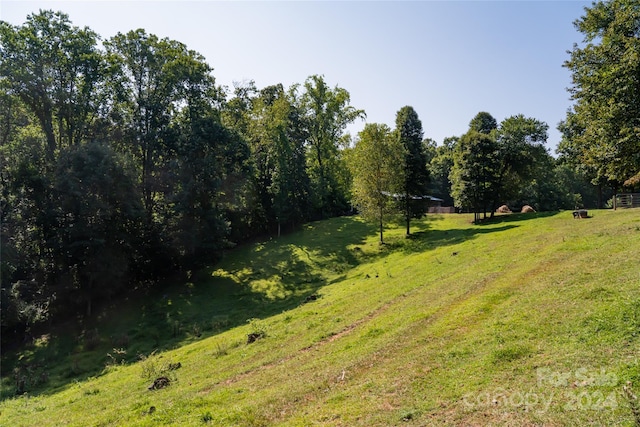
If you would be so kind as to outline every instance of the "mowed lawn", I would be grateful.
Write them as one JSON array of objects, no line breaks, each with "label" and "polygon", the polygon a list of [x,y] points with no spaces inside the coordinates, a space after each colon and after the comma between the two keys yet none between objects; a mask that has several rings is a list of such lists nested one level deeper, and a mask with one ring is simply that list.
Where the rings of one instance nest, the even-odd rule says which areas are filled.
[{"label": "mowed lawn", "polygon": [[[640,393],[640,210],[590,211],[592,218],[573,220],[571,212],[504,215],[482,225],[473,225],[469,215],[432,215],[412,223],[413,237],[405,238],[403,224],[391,225],[385,232],[386,245],[380,245],[374,228],[353,217],[317,222],[287,236],[236,248],[208,270],[191,273],[143,299],[133,299],[105,307],[93,324],[44,337],[21,355],[47,374],[48,380],[22,396],[10,397],[13,378],[3,378],[4,399],[0,404],[0,426],[214,425],[231,426],[549,425],[636,425],[632,408],[638,403],[622,391],[627,382]],[[157,390],[147,389],[159,377],[167,377],[168,385]],[[248,344],[249,333],[257,339]]]}]

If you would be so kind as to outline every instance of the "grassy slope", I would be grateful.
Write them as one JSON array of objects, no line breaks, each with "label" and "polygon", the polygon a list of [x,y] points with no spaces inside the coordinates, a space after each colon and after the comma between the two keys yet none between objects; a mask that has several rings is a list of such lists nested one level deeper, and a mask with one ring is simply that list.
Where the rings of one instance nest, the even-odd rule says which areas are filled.
[{"label": "grassy slope", "polygon": [[[0,424],[10,426],[45,425],[236,425],[240,426],[295,425],[633,425],[633,415],[620,390],[627,379],[640,383],[640,274],[637,264],[640,241],[640,211],[622,211],[595,211],[589,220],[573,220],[570,213],[507,216],[491,224],[473,226],[464,215],[434,216],[415,222],[413,239],[404,239],[402,225],[386,232],[386,246],[377,245],[375,231],[355,218],[341,218],[310,225],[300,233],[235,250],[213,269],[136,308],[123,306],[117,319],[99,325],[103,334],[120,332],[128,337],[127,358],[168,341],[176,349],[160,351],[139,362],[108,367],[84,379],[74,381],[72,373],[84,363],[105,363],[104,351],[84,352],[72,345],[66,358],[59,355],[49,390],[0,402]],[[165,390],[147,391],[151,376],[166,375],[174,381]],[[267,337],[246,345],[246,335],[253,331],[266,331]],[[164,370],[171,363],[181,362],[182,368],[172,371]],[[315,292],[320,299],[304,304],[305,297]]]}]

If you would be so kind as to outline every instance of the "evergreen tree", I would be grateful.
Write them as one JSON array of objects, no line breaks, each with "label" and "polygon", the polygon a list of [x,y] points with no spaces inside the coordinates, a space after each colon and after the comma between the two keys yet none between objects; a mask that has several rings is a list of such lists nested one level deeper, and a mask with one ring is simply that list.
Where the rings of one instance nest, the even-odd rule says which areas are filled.
[{"label": "evergreen tree", "polygon": [[401,193],[401,200],[402,210],[406,223],[406,234],[410,235],[410,218],[420,218],[425,212],[426,206],[421,197],[426,195],[428,180],[427,157],[423,141],[423,133],[422,124],[415,110],[409,106],[405,106],[398,111],[396,117],[396,133],[404,153],[402,176],[403,183]]}]

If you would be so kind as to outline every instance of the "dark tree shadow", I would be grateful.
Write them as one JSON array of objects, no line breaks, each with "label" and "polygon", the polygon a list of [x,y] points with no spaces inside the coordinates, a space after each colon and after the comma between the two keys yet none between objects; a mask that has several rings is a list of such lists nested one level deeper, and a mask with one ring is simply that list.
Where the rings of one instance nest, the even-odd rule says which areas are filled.
[{"label": "dark tree shadow", "polygon": [[482,221],[478,224],[479,226],[488,225],[498,224],[503,223],[510,223],[526,221],[535,219],[540,218],[545,218],[554,216],[560,214],[560,211],[553,211],[549,212],[538,212],[522,213],[500,214]]},{"label": "dark tree shadow", "polygon": [[483,234],[496,233],[504,231],[518,227],[518,225],[509,224],[500,227],[484,228],[468,228],[462,229],[434,230],[435,229],[417,231],[407,238],[400,240],[399,239],[389,243],[388,246],[391,250],[400,250],[407,253],[423,252],[433,250],[440,247],[458,244],[476,237]]},{"label": "dark tree shadow", "polygon": [[341,279],[347,271],[357,265],[372,262],[392,251],[419,252],[460,243],[483,234],[501,232],[518,226],[518,222],[554,214],[539,213],[498,216],[489,222],[463,229],[438,230],[431,226],[443,217],[433,215],[412,222],[413,234],[408,238],[398,238],[371,251],[360,249],[377,236],[377,228],[355,217],[346,217],[306,224],[300,231],[277,238],[267,239],[228,251],[216,265],[198,271],[181,273],[159,284],[130,293],[127,297],[103,303],[96,317],[89,320],[79,319],[50,328],[45,339],[35,340],[18,352],[2,356],[2,399],[15,396],[14,371],[31,376],[28,391],[30,395],[54,393],[69,384],[107,373],[109,365],[132,363],[154,352],[175,348],[246,324],[251,319],[263,319],[315,300],[323,287]]},{"label": "dark tree shadow", "polygon": [[362,261],[363,257],[351,247],[364,244],[368,237],[375,234],[375,228],[351,216],[308,224],[298,232],[254,243],[229,251],[213,266],[194,272],[181,273],[158,284],[130,294],[125,298],[102,303],[96,310],[97,316],[91,319],[76,319],[50,328],[45,339],[34,340],[15,353],[3,355],[1,400],[16,395],[14,375],[27,377],[25,390],[31,395],[52,394],[74,382],[106,374],[109,365],[133,363],[150,354],[178,347],[187,343],[213,336],[246,323],[252,319],[263,319],[313,301],[322,287],[336,280],[339,275]]}]

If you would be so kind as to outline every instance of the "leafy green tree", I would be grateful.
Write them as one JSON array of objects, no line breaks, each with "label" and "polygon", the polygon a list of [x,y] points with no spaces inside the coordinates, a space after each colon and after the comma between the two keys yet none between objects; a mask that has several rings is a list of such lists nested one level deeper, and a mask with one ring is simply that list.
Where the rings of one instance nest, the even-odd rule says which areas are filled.
[{"label": "leafy green tree", "polygon": [[93,31],[72,26],[66,14],[49,10],[28,16],[24,26],[12,26],[5,22],[0,22],[0,75],[7,90],[20,98],[36,117],[46,137],[47,159],[53,161],[58,149],[78,144],[90,135],[93,121],[99,114],[105,102],[105,93],[102,89],[107,70],[104,57],[97,47],[98,36]]},{"label": "leafy green tree", "polygon": [[454,162],[454,154],[459,137],[446,137],[442,144],[434,148],[428,167],[430,178],[429,194],[430,194],[443,200],[445,206],[452,206],[454,201],[451,195],[451,182],[449,178]]},{"label": "leafy green tree", "polygon": [[403,148],[399,140],[385,124],[365,124],[359,136],[350,158],[350,165],[353,175],[353,199],[360,213],[365,219],[376,222],[379,227],[380,243],[384,243],[383,234],[384,222],[386,215],[393,211],[393,198],[402,187],[402,174]]},{"label": "leafy green tree", "polygon": [[590,179],[581,168],[577,168],[571,162],[567,162],[565,158],[561,157],[555,161],[554,173],[558,196],[558,209],[594,208],[600,207],[602,198],[601,187],[593,185]]},{"label": "leafy green tree", "polygon": [[[2,100],[2,200],[2,297],[21,313],[16,320],[24,327],[47,317],[60,283],[59,276],[67,261],[62,257],[58,243],[60,214],[58,209],[55,185],[55,174],[60,153],[95,137],[95,121],[102,115],[106,97],[103,84],[108,71],[103,55],[97,47],[98,37],[93,31],[72,26],[67,15],[60,12],[42,11],[29,16],[22,26],[14,26],[0,21],[0,89]],[[3,332],[7,325],[3,316]]]},{"label": "leafy green tree", "polygon": [[307,174],[305,146],[306,135],[304,125],[300,118],[300,113],[295,104],[295,86],[287,94],[281,84],[264,88],[257,97],[252,100],[253,105],[248,135],[250,142],[255,173],[255,184],[264,217],[263,221],[265,226],[276,222],[279,234],[283,224],[300,222],[307,218],[309,202],[309,178]]},{"label": "leafy green tree", "polygon": [[538,175],[542,172],[541,165],[549,170],[553,170],[553,166],[549,164],[549,156],[544,146],[547,139],[548,124],[533,118],[527,118],[522,115],[515,115],[507,118],[501,122],[497,132],[495,164],[492,179],[491,217],[499,205],[512,200],[520,191],[522,187],[535,179],[541,179]]},{"label": "leafy green tree", "polygon": [[558,150],[563,154],[576,157],[577,163],[582,163],[590,169],[594,183],[601,184],[605,182],[616,188],[640,173],[640,86],[637,81],[640,70],[640,9],[636,1],[628,0],[595,1],[573,25],[585,36],[582,45],[575,44],[565,65],[572,73],[572,85],[569,90],[575,103],[567,115],[567,120],[562,124],[564,139]]},{"label": "leafy green tree", "polygon": [[480,112],[470,123],[470,130],[458,141],[454,155],[454,164],[451,170],[452,194],[457,207],[473,209],[475,215],[475,221],[479,221],[479,212],[485,219],[488,209],[492,218],[499,203],[507,203],[520,197],[523,188],[530,185],[541,170],[539,166],[548,162],[549,155],[544,147],[547,137],[548,125],[535,119],[517,115],[503,120],[499,127],[494,127],[495,121],[488,113]]},{"label": "leafy green tree", "polygon": [[451,184],[451,190],[455,206],[461,209],[471,209],[474,213],[474,221],[479,222],[481,212],[486,219],[486,213],[491,203],[491,196],[495,190],[496,178],[499,155],[496,142],[497,122],[488,112],[479,112],[470,122],[468,132],[458,140],[453,157],[454,162],[449,177]]},{"label": "leafy green tree", "polygon": [[222,121],[224,125],[235,131],[245,139],[250,139],[250,126],[252,118],[252,112],[254,99],[258,96],[258,90],[253,80],[245,82],[234,82],[233,97],[222,104]]},{"label": "leafy green tree", "polygon": [[490,113],[486,112],[479,112],[471,121],[469,125],[469,129],[483,134],[490,134],[497,129],[498,125],[496,120]]},{"label": "leafy green tree", "polygon": [[162,214],[163,172],[163,162],[168,160],[166,155],[173,141],[170,129],[176,111],[187,102],[195,113],[194,96],[200,97],[203,104],[218,101],[210,67],[204,62],[204,58],[181,43],[170,39],[163,39],[139,29],[125,34],[119,33],[105,43],[109,59],[117,71],[116,77],[111,82],[115,100],[112,116],[122,129],[123,148],[131,153],[137,161],[144,204],[148,223],[152,224],[155,218]]},{"label": "leafy green tree", "polygon": [[36,324],[48,319],[53,295],[49,286],[53,270],[51,241],[55,230],[51,185],[51,175],[45,172],[49,164],[46,159],[46,139],[38,121],[16,97],[7,96],[2,98],[6,102],[2,119],[4,135],[0,151],[0,216],[0,269],[2,301],[0,338],[6,343]]},{"label": "leafy green tree", "polygon": [[[584,126],[580,123],[577,115],[571,111],[569,111],[565,120],[558,123],[558,130],[562,133],[562,138],[556,151],[560,155],[559,159],[564,166],[574,169],[573,173],[581,179],[586,179],[589,184],[596,187],[599,195],[595,204],[586,205],[603,208],[603,196],[604,188],[611,188],[614,194],[620,186],[619,181],[610,181],[602,172],[601,163],[593,161],[587,161],[586,156],[592,154],[587,154],[586,150],[587,146],[580,140],[580,135],[584,133]],[[589,192],[589,190],[583,189],[584,191]]]},{"label": "leafy green tree", "polygon": [[310,181],[307,168],[307,153],[308,128],[298,91],[299,85],[294,85],[286,92],[281,84],[274,85],[258,90],[253,82],[237,85],[234,92],[235,96],[226,103],[223,110],[223,119],[226,124],[237,131],[247,142],[250,149],[250,198],[248,208],[255,233],[265,233],[277,225],[278,235],[283,225],[294,225],[308,219],[310,208]]},{"label": "leafy green tree", "polygon": [[276,167],[270,191],[278,225],[278,235],[282,224],[293,224],[300,223],[309,217],[310,201],[310,181],[307,170],[305,141],[307,140],[307,131],[302,120],[302,113],[296,106],[296,88],[292,87],[288,94],[282,94],[272,105],[272,113],[283,120],[273,120],[277,126],[286,125],[277,131],[277,136],[274,140]]},{"label": "leafy green tree", "polygon": [[165,237],[177,253],[181,266],[187,268],[198,266],[215,258],[221,250],[231,246],[229,241],[230,225],[226,217],[228,205],[234,203],[235,188],[242,185],[247,170],[245,166],[249,156],[249,151],[244,141],[233,132],[223,126],[214,110],[207,111],[201,108],[196,114],[191,112],[192,106],[188,105],[176,119],[172,126],[174,138],[169,151],[170,160],[163,169],[167,179],[164,196],[171,209],[163,215],[165,222],[163,226]]},{"label": "leafy green tree", "polygon": [[404,158],[402,164],[402,178],[401,200],[402,210],[406,223],[406,234],[410,236],[410,218],[420,218],[425,212],[425,204],[420,197],[425,195],[428,183],[427,156],[423,142],[423,134],[422,123],[412,106],[405,106],[398,111],[396,117],[396,133],[404,152]]},{"label": "leafy green tree", "polygon": [[485,218],[493,191],[492,185],[495,180],[495,172],[497,148],[495,139],[493,135],[483,133],[470,129],[457,143],[453,158],[454,162],[450,175],[452,186],[452,195],[456,206],[462,209],[470,209],[474,214],[474,222],[478,222],[480,218],[480,213],[484,213]]},{"label": "leafy green tree", "polygon": [[340,171],[344,169],[344,162],[340,161],[339,148],[339,142],[347,125],[359,118],[364,118],[364,111],[356,109],[350,105],[350,94],[344,89],[336,86],[333,90],[327,85],[322,76],[313,75],[304,82],[304,91],[300,100],[308,130],[308,142],[309,148],[308,159],[309,173],[312,183],[315,208],[322,218],[340,213],[346,209],[346,197],[347,189],[341,186]]},{"label": "leafy green tree", "polygon": [[231,238],[236,240],[243,240],[267,231],[268,215],[263,203],[266,199],[258,183],[258,167],[252,145],[255,128],[254,104],[259,92],[253,80],[242,82],[234,82],[234,88],[231,97],[223,102],[221,106],[221,116],[222,124],[235,133],[238,143],[244,143],[249,153],[245,166],[247,169],[244,180],[240,180],[232,189],[225,190],[225,194],[235,194],[234,200],[227,204],[226,214],[231,226]]},{"label": "leafy green tree", "polygon": [[546,150],[542,149],[533,151],[533,155],[529,167],[529,175],[526,179],[520,178],[518,186],[514,188],[511,197],[504,202],[510,206],[517,207],[528,205],[533,207],[538,211],[554,211],[560,209],[574,209],[575,201],[573,195],[568,193],[571,187],[564,187],[564,182],[561,181],[558,173],[557,162]]},{"label": "leafy green tree", "polygon": [[89,143],[63,150],[55,172],[53,185],[56,197],[56,208],[58,221],[52,246],[56,249],[54,260],[59,267],[58,282],[62,287],[59,298],[63,304],[75,300],[85,302],[87,316],[91,315],[93,302],[96,297],[114,295],[132,278],[137,255],[135,247],[136,239],[142,222],[143,212],[135,181],[135,176],[124,160],[108,146],[100,143]]}]

